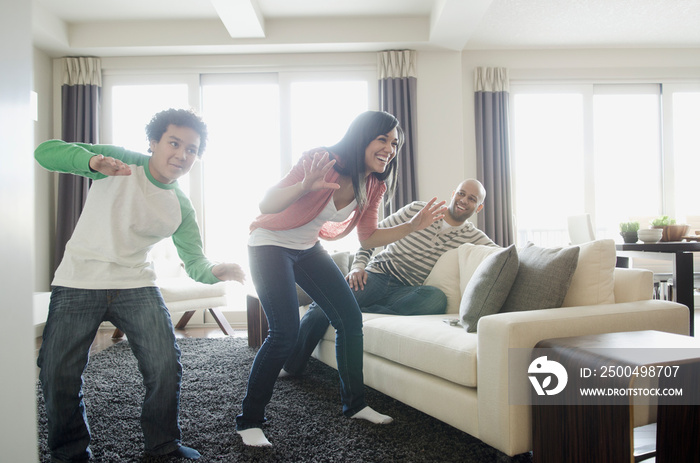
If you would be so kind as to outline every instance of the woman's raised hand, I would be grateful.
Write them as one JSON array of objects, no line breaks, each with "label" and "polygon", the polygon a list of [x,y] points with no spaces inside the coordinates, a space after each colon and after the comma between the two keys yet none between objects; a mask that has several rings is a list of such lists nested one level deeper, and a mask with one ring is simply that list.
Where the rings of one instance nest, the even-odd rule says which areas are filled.
[{"label": "woman's raised hand", "polygon": [[335,163],[335,160],[329,160],[329,153],[324,151],[315,153],[311,161],[304,160],[303,164],[305,176],[302,182],[302,189],[307,192],[320,190],[323,189],[339,189],[340,185],[336,183],[330,183],[325,181],[326,175]]},{"label": "woman's raised hand", "polygon": [[425,229],[434,222],[444,217],[446,209],[444,200],[436,203],[438,197],[434,197],[413,217],[411,218],[410,223],[414,231]]}]

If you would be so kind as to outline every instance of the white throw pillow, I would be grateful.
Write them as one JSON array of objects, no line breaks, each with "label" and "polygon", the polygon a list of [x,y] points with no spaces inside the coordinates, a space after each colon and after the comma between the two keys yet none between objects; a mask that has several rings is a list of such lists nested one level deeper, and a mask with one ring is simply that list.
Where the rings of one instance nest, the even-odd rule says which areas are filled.
[{"label": "white throw pillow", "polygon": [[461,299],[460,284],[460,275],[458,255],[458,248],[445,252],[438,260],[423,284],[429,286],[436,287],[444,292],[447,298],[447,308],[446,313],[451,314],[458,314]]},{"label": "white throw pillow", "polygon": [[580,250],[577,266],[562,306],[564,307],[583,306],[615,303],[614,290],[614,271],[616,260],[615,242],[611,239],[602,239],[578,245]]}]

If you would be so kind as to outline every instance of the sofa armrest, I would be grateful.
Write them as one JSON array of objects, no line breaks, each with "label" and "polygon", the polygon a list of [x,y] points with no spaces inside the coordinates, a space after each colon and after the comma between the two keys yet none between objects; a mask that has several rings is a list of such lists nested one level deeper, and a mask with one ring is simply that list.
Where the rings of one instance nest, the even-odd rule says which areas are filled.
[{"label": "sofa armrest", "polygon": [[653,272],[645,269],[631,268],[614,268],[614,275],[615,282],[614,289],[615,302],[619,303],[624,302],[630,302],[653,299]]},{"label": "sofa armrest", "polygon": [[512,455],[531,450],[531,411],[528,405],[509,405],[509,348],[532,348],[540,341],[544,339],[626,331],[654,330],[687,335],[689,331],[688,307],[669,301],[645,300],[641,301],[580,307],[571,307],[534,311],[503,313],[482,318],[478,323],[477,360],[477,375],[479,439]]}]

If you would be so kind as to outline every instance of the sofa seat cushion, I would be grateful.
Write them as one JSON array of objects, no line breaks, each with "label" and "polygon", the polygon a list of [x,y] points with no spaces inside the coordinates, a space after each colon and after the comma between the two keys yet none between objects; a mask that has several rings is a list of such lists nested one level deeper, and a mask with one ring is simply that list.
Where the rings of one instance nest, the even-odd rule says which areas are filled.
[{"label": "sofa seat cushion", "polygon": [[[376,319],[374,318],[394,317],[393,315],[381,314],[366,313],[362,313],[363,323],[364,325],[369,320]],[[323,338],[324,340],[334,342],[335,340],[335,331],[333,327],[329,326],[325,333]],[[308,309],[308,305],[300,308],[300,318],[304,315]]]},{"label": "sofa seat cushion", "polygon": [[445,315],[426,315],[424,316],[384,316],[365,320],[363,329],[364,337],[364,352],[401,364],[464,386],[477,387],[477,334],[468,333],[460,326],[451,326],[444,322]]},{"label": "sofa seat cushion", "polygon": [[206,284],[197,282],[188,277],[175,277],[173,278],[159,278],[156,282],[160,289],[164,299],[167,303],[190,300],[207,299],[217,297],[225,297],[226,293],[226,285],[221,283],[215,284]]}]

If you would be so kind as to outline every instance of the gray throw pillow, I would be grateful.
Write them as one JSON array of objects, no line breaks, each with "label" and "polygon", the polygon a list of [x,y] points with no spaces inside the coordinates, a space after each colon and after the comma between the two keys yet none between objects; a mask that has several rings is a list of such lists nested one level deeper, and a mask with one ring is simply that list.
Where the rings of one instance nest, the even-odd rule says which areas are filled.
[{"label": "gray throw pillow", "polygon": [[[331,255],[331,257],[338,267],[343,275],[345,275],[349,272],[349,268],[351,261],[352,256],[347,252],[339,252]],[[313,301],[297,284],[296,289],[300,307],[311,304]]]},{"label": "gray throw pillow", "polygon": [[518,254],[520,261],[519,270],[510,292],[500,312],[525,311],[561,307],[565,298],[577,265],[580,248],[576,246],[562,248],[547,248],[531,245],[519,250]]},{"label": "gray throw pillow", "polygon": [[459,312],[462,324],[466,331],[472,333],[477,331],[477,326],[479,318],[499,312],[507,297],[518,272],[519,263],[518,254],[514,244],[504,249],[487,256],[478,266],[466,286],[462,296]]}]

